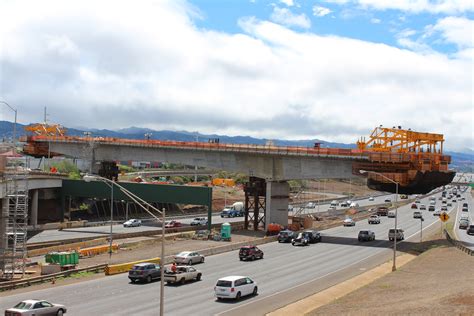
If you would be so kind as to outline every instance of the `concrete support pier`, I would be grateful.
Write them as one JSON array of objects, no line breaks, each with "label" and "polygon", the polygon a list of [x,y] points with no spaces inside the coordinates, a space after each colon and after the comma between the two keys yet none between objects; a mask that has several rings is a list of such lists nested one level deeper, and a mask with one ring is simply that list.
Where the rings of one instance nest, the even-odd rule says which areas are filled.
[{"label": "concrete support pier", "polygon": [[288,215],[289,193],[289,186],[288,182],[284,181],[266,181],[266,198],[265,221],[265,230],[267,230],[269,224],[276,223],[284,226],[288,226]]}]

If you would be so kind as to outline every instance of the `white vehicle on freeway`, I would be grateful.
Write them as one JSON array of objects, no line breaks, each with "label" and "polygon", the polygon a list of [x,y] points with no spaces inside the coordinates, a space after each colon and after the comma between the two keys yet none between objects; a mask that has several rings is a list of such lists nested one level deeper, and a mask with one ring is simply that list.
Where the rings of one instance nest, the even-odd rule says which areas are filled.
[{"label": "white vehicle on freeway", "polygon": [[208,224],[208,222],[207,218],[203,217],[197,217],[193,219],[193,221],[189,224],[192,226],[204,226]]},{"label": "white vehicle on freeway", "polygon": [[258,291],[257,283],[250,278],[245,276],[228,276],[218,280],[214,289],[215,295],[218,300],[226,298],[239,300],[241,297],[249,295],[257,295]]},{"label": "white vehicle on freeway", "polygon": [[374,197],[372,196],[371,195],[368,199],[368,201],[374,201]]},{"label": "white vehicle on freeway", "polygon": [[137,219],[131,219],[123,223],[123,227],[137,227],[141,226],[142,223],[141,220]]}]

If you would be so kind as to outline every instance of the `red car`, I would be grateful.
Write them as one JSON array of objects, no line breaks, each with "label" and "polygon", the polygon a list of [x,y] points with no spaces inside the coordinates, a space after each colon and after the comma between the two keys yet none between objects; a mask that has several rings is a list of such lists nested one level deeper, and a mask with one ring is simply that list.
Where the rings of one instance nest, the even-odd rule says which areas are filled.
[{"label": "red car", "polygon": [[165,228],[173,228],[180,227],[182,226],[181,222],[173,220],[172,221],[166,222],[165,223]]},{"label": "red car", "polygon": [[411,206],[411,209],[418,209],[417,204],[413,203]]}]

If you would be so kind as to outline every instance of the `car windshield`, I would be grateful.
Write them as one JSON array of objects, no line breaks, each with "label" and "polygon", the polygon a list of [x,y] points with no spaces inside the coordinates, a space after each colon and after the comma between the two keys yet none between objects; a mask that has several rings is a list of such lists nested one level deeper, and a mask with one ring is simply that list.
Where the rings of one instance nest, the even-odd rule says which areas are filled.
[{"label": "car windshield", "polygon": [[14,306],[15,309],[22,309],[26,310],[30,309],[32,305],[31,303],[21,302]]},{"label": "car windshield", "polygon": [[368,234],[370,232],[366,231],[360,231],[359,234],[364,235]]},{"label": "car windshield", "polygon": [[231,281],[219,280],[218,279],[216,286],[223,287],[230,287],[232,286],[232,282]]}]

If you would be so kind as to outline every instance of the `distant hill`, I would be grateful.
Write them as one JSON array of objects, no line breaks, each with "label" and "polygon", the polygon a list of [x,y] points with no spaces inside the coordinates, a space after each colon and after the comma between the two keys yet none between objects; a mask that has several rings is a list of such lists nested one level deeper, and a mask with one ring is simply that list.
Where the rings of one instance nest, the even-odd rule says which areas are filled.
[{"label": "distant hill", "polygon": [[[212,134],[201,134],[197,132],[179,131],[168,131],[170,130],[156,131],[151,129],[136,127],[125,128],[115,131],[104,129],[92,129],[82,128],[78,129],[66,127],[68,135],[75,136],[83,136],[86,131],[90,132],[95,136],[109,137],[131,139],[144,139],[144,133],[151,133],[151,139],[164,140],[187,141],[207,141],[212,138],[219,138],[221,143],[248,144],[264,145],[269,139],[261,139],[248,136],[231,136]],[[474,152],[466,148],[466,152],[453,152],[447,151],[446,154],[451,155],[452,161],[451,168],[461,172],[474,172]],[[305,140],[284,140],[272,139],[274,144],[280,146],[292,146],[313,147],[316,142],[321,144],[322,147],[335,148],[355,148],[356,144],[335,143],[317,139]],[[13,123],[6,121],[0,121],[0,137],[3,139],[8,139],[12,137],[13,131]],[[26,134],[24,127],[27,125],[17,124],[17,137]]]}]

